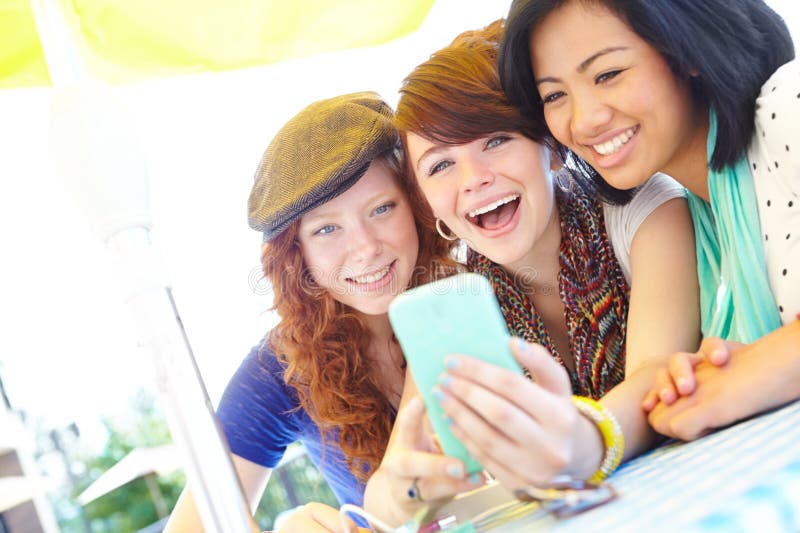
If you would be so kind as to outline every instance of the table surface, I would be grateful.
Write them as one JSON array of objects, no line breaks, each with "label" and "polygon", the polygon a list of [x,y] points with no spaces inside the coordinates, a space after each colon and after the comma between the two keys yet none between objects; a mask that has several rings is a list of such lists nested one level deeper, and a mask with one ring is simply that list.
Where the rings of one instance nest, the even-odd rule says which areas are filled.
[{"label": "table surface", "polygon": [[[615,500],[571,518],[558,519],[541,511],[532,511],[504,524],[476,530],[497,533],[521,531],[532,532],[611,531],[615,533],[629,531],[734,532],[743,531],[800,532],[800,400],[780,409],[740,423],[690,443],[669,443],[625,464],[608,480],[619,494]],[[465,496],[445,506],[442,512],[467,517],[512,499],[500,485]]]},{"label": "table surface", "polygon": [[561,519],[536,513],[490,530],[494,532],[519,531],[614,531],[726,531],[800,531],[800,400],[780,409],[740,423],[693,442],[667,444],[622,466],[609,480],[620,496],[613,501],[571,518]]}]

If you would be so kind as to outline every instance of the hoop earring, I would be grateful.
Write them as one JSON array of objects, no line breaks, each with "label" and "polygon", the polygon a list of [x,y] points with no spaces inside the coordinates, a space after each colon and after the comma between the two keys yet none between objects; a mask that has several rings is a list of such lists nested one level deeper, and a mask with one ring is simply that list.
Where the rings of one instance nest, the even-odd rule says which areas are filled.
[{"label": "hoop earring", "polygon": [[563,165],[559,170],[553,173],[553,180],[556,185],[565,193],[572,193],[574,190],[574,183],[571,172],[565,167]]},{"label": "hoop earring", "polygon": [[448,234],[442,230],[441,223],[441,219],[437,217],[435,224],[436,229],[439,235],[446,240],[451,241],[457,240],[458,236],[454,234]]}]

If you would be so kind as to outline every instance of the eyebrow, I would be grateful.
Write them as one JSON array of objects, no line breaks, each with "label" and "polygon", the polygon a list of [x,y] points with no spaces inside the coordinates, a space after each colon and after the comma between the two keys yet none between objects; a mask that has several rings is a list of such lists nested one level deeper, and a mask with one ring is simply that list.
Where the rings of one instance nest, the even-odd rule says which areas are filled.
[{"label": "eyebrow", "polygon": [[420,166],[423,161],[429,157],[435,156],[437,152],[443,151],[444,147],[440,145],[434,145],[429,148],[418,158],[415,166],[417,171],[421,170]]},{"label": "eyebrow", "polygon": [[[614,47],[608,47],[600,50],[583,61],[576,69],[578,73],[582,73],[586,71],[595,60],[607,54],[619,51],[627,50],[628,46],[616,46]],[[535,85],[547,82],[551,82],[556,83],[560,81],[558,78],[550,77],[535,79]]]},{"label": "eyebrow", "polygon": [[[308,224],[313,224],[320,220],[335,218],[340,212],[335,210],[332,212],[328,209],[317,214],[311,215],[304,215],[301,219],[301,224],[303,220]],[[387,189],[379,191],[369,197],[365,203],[367,205],[376,203],[384,197],[391,197],[396,191],[393,192]]]},{"label": "eyebrow", "polygon": [[331,214],[327,212],[320,212],[322,213],[311,215],[304,215],[301,219],[301,226],[303,223],[307,224],[311,224],[320,219],[328,218]]}]

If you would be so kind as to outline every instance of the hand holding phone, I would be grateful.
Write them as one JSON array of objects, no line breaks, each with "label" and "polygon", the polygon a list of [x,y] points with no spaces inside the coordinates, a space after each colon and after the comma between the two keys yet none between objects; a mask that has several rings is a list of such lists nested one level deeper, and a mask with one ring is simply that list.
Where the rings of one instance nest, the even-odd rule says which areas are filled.
[{"label": "hand holding phone", "polygon": [[501,367],[523,374],[522,369],[510,352],[510,335],[491,286],[487,279],[475,273],[462,273],[414,288],[398,296],[389,307],[389,317],[414,379],[420,391],[430,419],[444,453],[462,460],[468,473],[480,472],[482,468],[450,431],[439,403],[430,393],[445,370],[445,358],[451,354],[462,354],[478,358]]}]

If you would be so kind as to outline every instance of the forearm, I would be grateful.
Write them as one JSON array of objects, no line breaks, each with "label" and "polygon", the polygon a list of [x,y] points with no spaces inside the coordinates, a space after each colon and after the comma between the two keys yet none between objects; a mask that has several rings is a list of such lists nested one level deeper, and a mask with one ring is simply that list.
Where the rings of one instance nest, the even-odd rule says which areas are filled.
[{"label": "forearm", "polygon": [[[617,420],[624,437],[625,446],[622,461],[632,458],[651,448],[657,440],[657,433],[649,426],[646,415],[641,406],[642,399],[652,385],[656,370],[655,366],[648,366],[640,369],[610,391],[599,402],[610,411]],[[586,419],[577,427],[577,447],[573,452],[573,460],[569,473],[576,478],[588,479],[597,471],[603,459],[605,452],[602,436],[594,423]]]},{"label": "forearm", "polygon": [[[364,496],[364,509],[378,518],[390,524],[398,525],[404,521],[411,512],[401,507],[391,495],[391,488],[388,474],[382,464],[373,474],[366,484]],[[405,377],[404,387],[400,403],[400,409],[406,406],[411,399],[418,394],[416,384],[408,370]],[[396,445],[398,427],[396,423],[392,430],[385,454],[385,457]]]},{"label": "forearm", "polygon": [[[271,473],[271,468],[264,467],[233,454],[232,462],[250,507],[251,512],[255,511],[262,496]],[[196,533],[204,531],[199,512],[190,490],[187,486],[181,494],[164,529],[164,533]],[[251,525],[254,532],[259,530],[254,520]]]},{"label": "forearm", "polygon": [[648,423],[647,416],[642,407],[642,401],[647,392],[652,388],[659,365],[654,363],[641,367],[616,386],[599,401],[612,412],[619,423],[625,439],[625,448],[622,462],[634,457],[652,448],[658,440],[658,435]]},{"label": "forearm", "polygon": [[199,514],[192,496],[188,488],[185,488],[181,494],[176,504],[164,529],[164,533],[183,533],[196,532],[201,533],[205,530],[200,520]]},{"label": "forearm", "polygon": [[[751,351],[755,353],[748,355],[757,357],[758,361],[768,368],[767,372],[773,379],[765,379],[765,386],[769,388],[769,403],[763,406],[755,406],[769,408],[778,406],[794,400],[800,399],[800,318],[772,332],[744,349],[741,355]],[[738,357],[740,353],[733,356]]]}]

